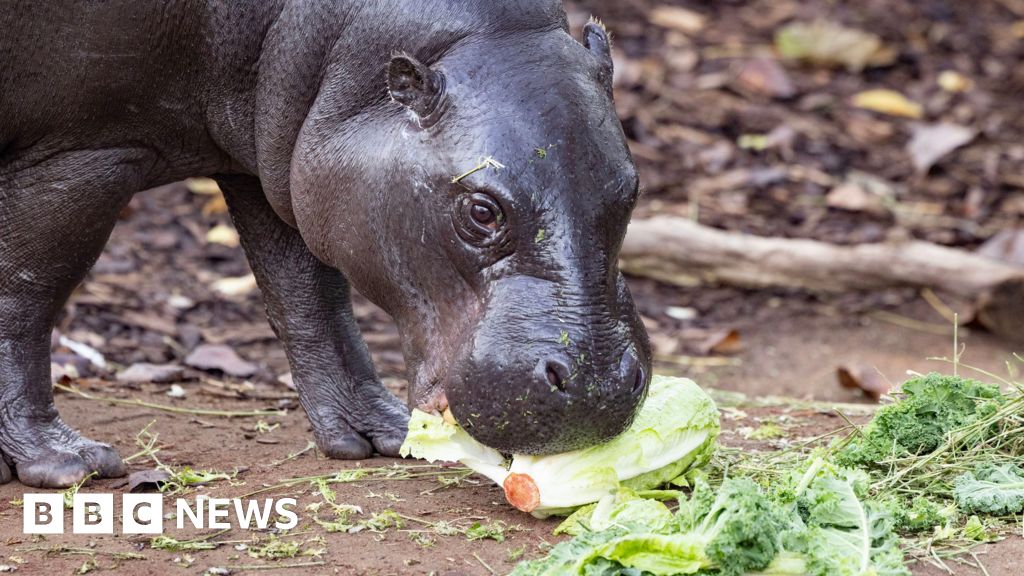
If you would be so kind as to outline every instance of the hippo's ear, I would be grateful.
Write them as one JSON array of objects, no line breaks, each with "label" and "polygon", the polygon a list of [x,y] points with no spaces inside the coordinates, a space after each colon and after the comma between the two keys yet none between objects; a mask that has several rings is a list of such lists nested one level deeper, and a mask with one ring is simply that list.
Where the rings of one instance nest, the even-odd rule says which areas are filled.
[{"label": "hippo's ear", "polygon": [[445,82],[443,74],[433,70],[409,55],[399,54],[392,57],[388,67],[387,78],[389,93],[394,100],[402,104],[414,112],[421,119],[430,116],[438,107],[443,95]]},{"label": "hippo's ear", "polygon": [[608,88],[611,90],[613,70],[613,62],[611,52],[611,41],[610,34],[605,27],[599,20],[591,18],[590,22],[583,27],[583,44],[598,60],[601,64],[603,69],[602,78],[606,83]]}]

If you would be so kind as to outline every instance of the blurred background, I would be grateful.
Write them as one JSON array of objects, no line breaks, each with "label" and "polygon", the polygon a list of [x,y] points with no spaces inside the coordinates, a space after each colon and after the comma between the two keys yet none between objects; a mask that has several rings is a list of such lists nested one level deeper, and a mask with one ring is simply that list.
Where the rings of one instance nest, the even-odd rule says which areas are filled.
[{"label": "blurred background", "polygon": [[[911,371],[947,369],[928,357],[954,355],[954,317],[965,362],[1003,373],[1018,368],[1024,298],[1018,299],[1024,262],[1024,66],[1024,0],[699,1],[591,0],[566,4],[575,33],[594,14],[613,32],[617,106],[642,178],[643,194],[622,260],[654,346],[657,372],[690,375],[703,385],[755,395],[779,395],[849,401],[875,399]],[[198,380],[207,393],[240,396],[290,386],[286,357],[264,318],[263,306],[218,189],[208,180],[192,180],[138,195],[124,213],[104,254],[66,309],[55,341],[55,377],[98,374],[89,354],[100,353],[128,387],[156,381]],[[403,366],[395,327],[381,311],[359,297],[355,308],[380,372],[395,392],[404,391]],[[866,255],[851,251],[856,245],[878,248]]]}]

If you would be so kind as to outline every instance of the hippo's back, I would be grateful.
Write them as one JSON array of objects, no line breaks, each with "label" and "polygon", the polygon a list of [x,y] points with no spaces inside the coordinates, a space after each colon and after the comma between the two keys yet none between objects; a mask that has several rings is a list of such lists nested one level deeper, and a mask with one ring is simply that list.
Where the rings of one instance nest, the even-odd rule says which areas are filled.
[{"label": "hippo's back", "polygon": [[203,39],[207,24],[202,2],[140,2],[135,0],[65,1],[5,0],[0,13],[0,153],[54,139],[68,143],[85,138],[94,146],[144,136],[142,126],[148,132],[170,129],[191,108],[196,107],[195,86],[204,48]]}]

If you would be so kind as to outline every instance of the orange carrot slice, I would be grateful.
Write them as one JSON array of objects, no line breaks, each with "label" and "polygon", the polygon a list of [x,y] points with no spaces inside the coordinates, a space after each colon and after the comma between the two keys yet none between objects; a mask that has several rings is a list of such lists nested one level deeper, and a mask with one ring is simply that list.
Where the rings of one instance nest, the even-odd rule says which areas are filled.
[{"label": "orange carrot slice", "polygon": [[510,473],[502,483],[507,501],[516,508],[527,513],[534,511],[540,504],[540,494],[539,489],[534,481],[529,475],[520,473]]}]

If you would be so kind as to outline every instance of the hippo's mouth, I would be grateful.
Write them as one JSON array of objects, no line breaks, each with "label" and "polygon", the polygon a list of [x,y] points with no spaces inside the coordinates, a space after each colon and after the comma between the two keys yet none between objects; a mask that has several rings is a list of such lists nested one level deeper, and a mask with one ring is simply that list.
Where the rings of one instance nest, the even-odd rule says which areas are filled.
[{"label": "hippo's mouth", "polygon": [[423,412],[432,413],[437,413],[442,414],[449,410],[449,405],[446,394],[442,385],[438,384],[433,386],[424,399],[417,403],[417,408]]}]

